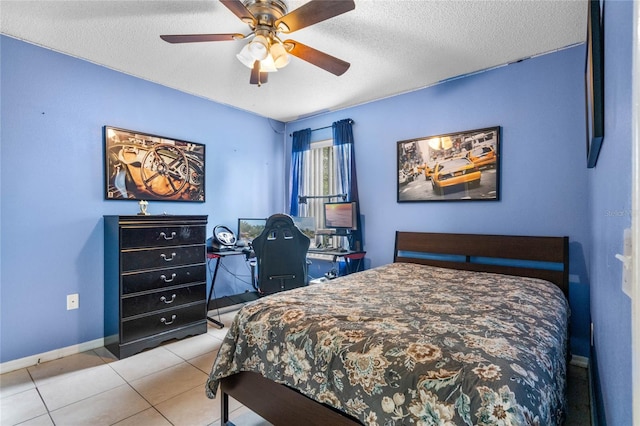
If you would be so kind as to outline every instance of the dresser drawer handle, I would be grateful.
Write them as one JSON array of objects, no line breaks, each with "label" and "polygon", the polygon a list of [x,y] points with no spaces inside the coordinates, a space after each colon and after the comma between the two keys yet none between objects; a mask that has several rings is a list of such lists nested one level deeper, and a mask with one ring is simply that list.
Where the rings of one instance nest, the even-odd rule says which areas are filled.
[{"label": "dresser drawer handle", "polygon": [[160,255],[164,260],[168,262],[173,260],[175,258],[176,254],[177,253],[173,252],[171,253],[171,257],[167,257],[167,255],[163,253]]},{"label": "dresser drawer handle", "polygon": [[166,304],[170,304],[174,302],[176,298],[176,294],[172,294],[171,298],[168,302],[165,296],[163,296],[159,299]]},{"label": "dresser drawer handle", "polygon": [[160,236],[164,238],[166,240],[171,240],[175,238],[176,236],[176,232],[171,232],[171,236],[169,238],[165,232],[160,232]]},{"label": "dresser drawer handle", "polygon": [[159,320],[166,325],[172,325],[176,318],[176,314],[172,315],[171,320],[170,322],[167,322],[166,318],[163,317]]},{"label": "dresser drawer handle", "polygon": [[163,273],[160,277],[160,279],[164,281],[166,283],[172,282],[175,278],[176,277],[176,273],[172,273],[171,277],[169,280]]}]

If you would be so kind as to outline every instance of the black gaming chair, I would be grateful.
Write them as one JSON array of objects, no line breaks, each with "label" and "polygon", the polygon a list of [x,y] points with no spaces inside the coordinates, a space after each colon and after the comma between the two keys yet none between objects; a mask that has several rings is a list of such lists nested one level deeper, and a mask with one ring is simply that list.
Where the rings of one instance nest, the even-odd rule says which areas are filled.
[{"label": "black gaming chair", "polygon": [[[275,214],[268,218],[264,229],[260,235],[253,239],[252,246],[256,256],[255,261],[257,268],[258,283],[253,283],[262,295],[266,295],[307,285],[307,262],[306,257],[310,242],[309,238],[298,229],[290,216],[283,214]],[[254,270],[251,277],[255,280],[256,274]]]}]

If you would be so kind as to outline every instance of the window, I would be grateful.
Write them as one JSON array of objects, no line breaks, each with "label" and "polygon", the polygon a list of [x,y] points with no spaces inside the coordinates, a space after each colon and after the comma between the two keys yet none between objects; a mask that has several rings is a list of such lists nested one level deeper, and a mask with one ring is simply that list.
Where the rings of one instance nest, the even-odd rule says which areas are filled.
[{"label": "window", "polygon": [[[323,213],[323,204],[328,201],[358,201],[352,128],[353,121],[349,119],[343,119],[332,124],[333,139],[311,142],[311,128],[305,129],[293,132],[290,189],[290,214],[294,216],[315,218],[316,229],[323,229],[324,220]],[[338,244],[342,247],[361,247],[361,232],[359,228],[347,238],[340,238],[348,241]],[[333,247],[337,247],[337,237],[334,237]],[[321,238],[315,238],[319,242]],[[341,195],[345,196],[344,200]]]},{"label": "window", "polygon": [[[310,149],[304,160],[303,191],[302,195],[314,197],[333,195],[340,193],[336,167],[336,157],[332,139],[320,141],[311,143]],[[312,217],[315,219],[315,225],[316,229],[322,229],[324,222],[323,206],[326,201],[336,201],[339,199],[317,198],[309,198],[306,203],[301,203],[299,207],[299,216]]]}]

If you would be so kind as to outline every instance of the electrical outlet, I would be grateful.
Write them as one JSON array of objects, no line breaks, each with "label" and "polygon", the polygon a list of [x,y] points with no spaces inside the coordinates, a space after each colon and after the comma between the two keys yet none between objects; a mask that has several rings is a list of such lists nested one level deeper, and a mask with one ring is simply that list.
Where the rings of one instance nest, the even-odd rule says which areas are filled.
[{"label": "electrical outlet", "polygon": [[80,308],[79,307],[79,295],[77,294],[69,294],[71,295],[67,295],[67,310],[71,310]]}]

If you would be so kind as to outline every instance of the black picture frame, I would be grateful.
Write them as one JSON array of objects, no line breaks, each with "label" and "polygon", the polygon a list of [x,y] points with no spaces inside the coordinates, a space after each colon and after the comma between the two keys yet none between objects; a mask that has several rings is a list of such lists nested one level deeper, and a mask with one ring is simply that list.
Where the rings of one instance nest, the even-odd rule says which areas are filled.
[{"label": "black picture frame", "polygon": [[501,140],[501,127],[495,126],[485,128],[424,137],[397,142],[397,202],[458,201],[496,201],[500,200]]},{"label": "black picture frame", "polygon": [[205,202],[205,145],[156,135],[109,126],[104,126],[103,131],[105,167],[104,194],[106,200],[184,201],[189,202]]},{"label": "black picture frame", "polygon": [[595,168],[604,138],[604,43],[603,12],[600,0],[589,0],[588,8],[587,52],[585,70],[585,83],[587,138],[586,144],[587,158],[587,168]]}]

